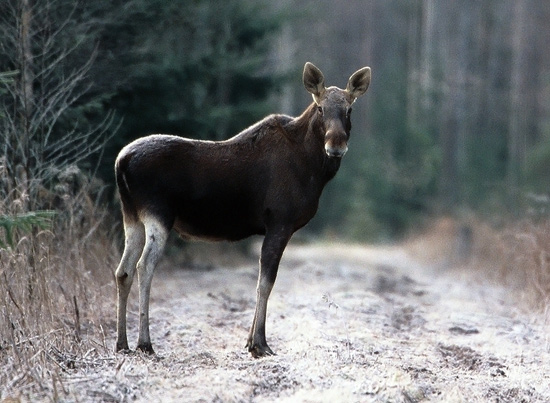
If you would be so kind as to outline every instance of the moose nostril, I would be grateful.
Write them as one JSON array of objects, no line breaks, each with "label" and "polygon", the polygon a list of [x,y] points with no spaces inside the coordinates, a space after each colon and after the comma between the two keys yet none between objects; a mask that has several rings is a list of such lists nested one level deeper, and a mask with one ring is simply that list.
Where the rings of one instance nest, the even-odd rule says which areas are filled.
[{"label": "moose nostril", "polygon": [[347,144],[347,135],[344,131],[338,130],[331,128],[326,132],[325,137],[325,150],[328,157],[342,157],[346,153],[348,149]]},{"label": "moose nostril", "polygon": [[325,144],[325,150],[328,157],[339,158],[344,156],[348,149],[347,145],[341,148],[333,147],[332,147],[327,144],[326,146]]}]

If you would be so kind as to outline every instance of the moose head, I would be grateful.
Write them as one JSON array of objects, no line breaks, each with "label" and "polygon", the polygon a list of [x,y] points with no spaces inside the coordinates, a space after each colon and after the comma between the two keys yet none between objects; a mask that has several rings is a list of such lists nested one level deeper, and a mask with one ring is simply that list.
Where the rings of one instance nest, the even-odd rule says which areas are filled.
[{"label": "moose head", "polygon": [[348,148],[347,144],[349,139],[351,127],[351,122],[350,118],[353,104],[355,100],[366,92],[369,86],[371,78],[371,69],[368,67],[364,67],[353,73],[349,79],[345,89],[341,89],[337,87],[333,86],[325,88],[323,72],[310,62],[306,62],[303,73],[303,82],[307,91],[311,93],[323,122],[325,139],[325,150],[328,157],[335,158],[340,158],[347,152]]}]

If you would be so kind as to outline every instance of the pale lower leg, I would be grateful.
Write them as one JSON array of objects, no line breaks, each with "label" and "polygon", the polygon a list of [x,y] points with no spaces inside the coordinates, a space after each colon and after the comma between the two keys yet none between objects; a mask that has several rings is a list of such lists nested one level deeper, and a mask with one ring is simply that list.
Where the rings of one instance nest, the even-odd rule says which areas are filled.
[{"label": "pale lower leg", "polygon": [[117,334],[116,351],[128,350],[128,346],[126,328],[126,313],[128,297],[132,284],[137,262],[141,254],[143,248],[145,236],[144,230],[141,223],[137,222],[132,224],[125,223],[125,246],[122,258],[116,270],[117,298]]},{"label": "pale lower leg", "polygon": [[151,353],[153,353],[149,330],[149,303],[151,286],[155,268],[162,255],[168,235],[168,231],[161,223],[154,219],[144,220],[146,237],[144,249],[137,265],[138,272],[139,292],[139,309],[140,313],[139,320],[139,326],[138,349]]}]

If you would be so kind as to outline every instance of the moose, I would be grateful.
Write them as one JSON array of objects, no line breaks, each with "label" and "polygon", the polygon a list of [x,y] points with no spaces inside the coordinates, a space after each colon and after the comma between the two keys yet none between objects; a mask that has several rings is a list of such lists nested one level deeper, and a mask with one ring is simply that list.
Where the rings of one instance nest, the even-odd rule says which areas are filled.
[{"label": "moose", "polygon": [[354,101],[367,91],[371,78],[371,69],[365,66],[352,74],[345,89],[325,86],[323,73],[309,61],[303,69],[303,84],[313,98],[313,102],[298,118],[277,114],[268,116],[230,139],[222,141],[204,141],[159,134],[139,138],[123,148],[116,159],[115,171],[122,212],[125,237],[124,250],[115,274],[117,289],[117,332],[116,351],[128,351],[126,324],[127,301],[135,273],[137,268],[139,291],[139,331],[137,349],[149,353],[153,353],[149,330],[149,301],[153,274],[172,228],[185,239],[221,240],[234,241],[254,235],[264,235],[260,256],[255,312],[246,347],[254,358],[275,354],[266,342],[265,324],[268,299],[273,288],[282,254],[293,233],[307,224],[316,213],[323,188],[334,177],[347,150],[351,127],[350,115]]}]

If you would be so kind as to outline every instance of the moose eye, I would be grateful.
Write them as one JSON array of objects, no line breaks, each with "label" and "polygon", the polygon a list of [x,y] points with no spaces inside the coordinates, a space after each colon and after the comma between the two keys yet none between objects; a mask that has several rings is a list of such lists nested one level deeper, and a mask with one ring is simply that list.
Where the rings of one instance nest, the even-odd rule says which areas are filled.
[{"label": "moose eye", "polygon": [[349,118],[351,116],[352,108],[348,108],[346,112],[346,117]]},{"label": "moose eye", "polygon": [[320,115],[322,116],[323,114],[323,110],[321,106],[318,106],[317,108]]}]

